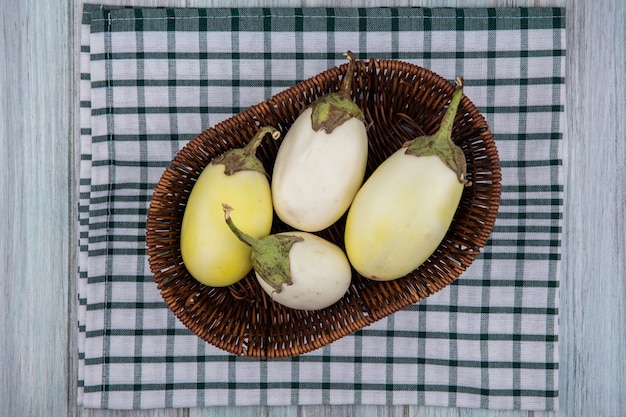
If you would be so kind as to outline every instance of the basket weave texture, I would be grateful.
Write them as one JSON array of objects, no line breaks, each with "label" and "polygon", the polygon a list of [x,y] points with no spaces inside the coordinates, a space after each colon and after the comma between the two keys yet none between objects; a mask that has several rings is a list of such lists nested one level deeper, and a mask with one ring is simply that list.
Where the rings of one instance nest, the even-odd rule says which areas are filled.
[{"label": "basket weave texture", "polygon": [[[299,355],[322,347],[436,293],[459,277],[484,247],[495,223],[501,191],[501,173],[496,145],[484,118],[465,95],[459,107],[452,132],[453,141],[463,149],[468,163],[467,178],[472,184],[466,188],[450,229],[437,250],[421,267],[404,277],[390,282],[375,282],[362,277],[354,271],[350,288],[341,300],[326,309],[314,311],[292,310],[272,301],[257,282],[253,272],[237,283],[225,288],[212,288],[199,283],[188,272],[183,263],[179,247],[180,230],[186,202],[198,176],[213,158],[232,148],[245,146],[262,126],[275,126],[284,136],[303,108],[324,94],[338,90],[347,64],[321,73],[204,131],[185,146],[174,158],[155,188],[148,213],[146,236],[150,268],[164,301],[183,324],[201,339],[232,354],[258,358],[275,358]],[[369,151],[366,177],[407,140],[436,132],[455,87],[442,77],[422,67],[399,60],[356,61],[352,92],[353,100],[363,109],[368,127]],[[271,177],[273,162],[280,145],[279,141],[264,141],[256,152]],[[336,224],[316,234],[343,247],[344,215]],[[275,216],[271,233],[292,230]]]}]

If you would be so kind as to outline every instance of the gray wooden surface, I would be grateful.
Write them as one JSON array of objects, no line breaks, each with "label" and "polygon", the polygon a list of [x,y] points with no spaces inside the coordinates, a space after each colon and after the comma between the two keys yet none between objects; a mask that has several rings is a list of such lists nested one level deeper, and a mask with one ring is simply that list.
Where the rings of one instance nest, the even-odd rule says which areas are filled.
[{"label": "gray wooden surface", "polygon": [[107,4],[206,7],[284,6],[420,6],[429,7],[558,6],[567,8],[567,119],[564,162],[565,204],[560,319],[560,409],[559,413],[535,413],[416,407],[250,407],[113,412],[80,409],[76,404],[77,355],[76,350],[75,280],[77,241],[75,222],[77,199],[76,161],[78,133],[78,25],[84,0],[53,1],[0,1],[0,257],[0,416],[66,416],[191,417],[230,416],[261,417],[327,416],[432,417],[457,416],[461,417],[576,416],[625,416],[626,399],[626,274],[625,209],[626,202],[625,57],[625,8],[623,0],[491,0],[477,1],[409,0],[358,1],[304,0],[203,0],[105,0]]}]

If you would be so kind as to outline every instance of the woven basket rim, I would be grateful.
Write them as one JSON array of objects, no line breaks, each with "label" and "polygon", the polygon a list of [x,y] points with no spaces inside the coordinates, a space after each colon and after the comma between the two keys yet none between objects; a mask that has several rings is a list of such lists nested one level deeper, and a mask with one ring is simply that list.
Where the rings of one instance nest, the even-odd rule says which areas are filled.
[{"label": "woven basket rim", "polygon": [[[463,96],[453,131],[453,140],[464,149],[468,162],[468,179],[474,183],[465,190],[452,226],[439,248],[427,262],[407,276],[394,281],[376,282],[363,278],[354,272],[351,287],[342,300],[327,309],[312,312],[291,310],[272,302],[256,282],[252,271],[243,281],[226,288],[210,288],[194,280],[186,270],[177,247],[184,205],[196,178],[212,158],[231,148],[244,146],[263,125],[273,125],[284,134],[304,106],[322,95],[337,90],[348,64],[344,64],[320,73],[205,130],[185,145],[174,157],[154,189],[147,216],[146,237],[150,267],[156,284],[167,306],[185,326],[204,341],[233,354],[258,358],[290,357],[313,351],[409,306],[439,291],[457,279],[474,260],[486,243],[495,223],[501,192],[501,172],[496,144],[485,119],[467,96]],[[428,69],[404,61],[371,59],[357,62],[353,85],[353,98],[363,109],[367,120],[374,122],[368,131],[370,150],[367,175],[408,137],[434,132],[454,91],[453,84]],[[261,145],[257,153],[270,173],[272,159],[280,144]],[[341,219],[335,226],[318,234],[343,246],[340,238]],[[272,232],[289,230],[276,216]]]}]

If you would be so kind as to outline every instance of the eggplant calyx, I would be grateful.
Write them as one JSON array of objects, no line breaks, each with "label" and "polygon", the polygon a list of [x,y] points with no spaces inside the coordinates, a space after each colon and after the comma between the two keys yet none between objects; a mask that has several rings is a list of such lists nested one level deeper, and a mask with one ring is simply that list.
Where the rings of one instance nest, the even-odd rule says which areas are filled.
[{"label": "eggplant calyx", "polygon": [[347,51],[344,55],[348,57],[349,63],[339,91],[337,92],[324,95],[318,99],[311,105],[312,109],[311,121],[313,130],[317,132],[323,128],[327,134],[331,134],[333,130],[352,118],[356,118],[364,122],[365,118],[363,113],[357,104],[352,101],[351,96],[352,81],[354,77],[355,65],[355,56],[351,51]]},{"label": "eggplant calyx", "polygon": [[265,236],[259,240],[241,231],[233,222],[229,213],[234,209],[227,204],[222,204],[224,210],[226,223],[234,234],[244,243],[252,249],[251,262],[254,270],[257,275],[267,283],[278,293],[282,292],[283,285],[292,285],[293,281],[290,266],[289,254],[294,244],[305,240],[301,237],[287,234]]},{"label": "eggplant calyx", "polygon": [[437,132],[432,135],[420,136],[404,144],[406,154],[416,156],[438,156],[446,166],[456,173],[458,181],[467,187],[471,184],[467,179],[467,162],[463,150],[453,142],[451,138],[454,121],[463,93],[463,79],[457,76],[455,90],[450,103]]},{"label": "eggplant calyx", "polygon": [[312,106],[312,113],[311,118],[313,131],[317,131],[324,129],[329,135],[333,130],[352,118],[356,118],[364,122],[364,116],[358,105],[350,100],[342,97],[337,92],[320,97]]},{"label": "eggplant calyx", "polygon": [[256,151],[267,134],[270,134],[275,141],[280,137],[280,132],[271,126],[264,126],[255,135],[250,142],[242,148],[231,149],[223,154],[218,156],[211,161],[212,166],[219,164],[224,165],[224,173],[229,176],[241,171],[255,171],[269,177],[261,161],[256,156]]}]

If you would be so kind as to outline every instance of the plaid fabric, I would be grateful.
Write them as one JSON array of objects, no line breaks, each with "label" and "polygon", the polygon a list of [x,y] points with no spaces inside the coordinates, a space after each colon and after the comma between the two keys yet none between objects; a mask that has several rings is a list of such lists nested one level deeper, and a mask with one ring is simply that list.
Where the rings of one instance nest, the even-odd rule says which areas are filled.
[{"label": "plaid fabric", "polygon": [[[81,140],[79,217],[80,239],[78,288],[79,366],[79,399],[84,407],[124,409],[226,405],[402,404],[501,409],[555,410],[558,403],[558,300],[562,210],[561,144],[564,126],[565,17],[563,9],[422,9],[418,8],[180,9],[112,8],[88,5],[84,9],[81,56]],[[267,361],[236,357],[206,344],[181,325],[166,306],[155,287],[147,262],[144,226],[152,190],[171,159],[185,143],[205,129],[317,73],[345,62],[342,53],[350,48],[363,60],[371,57],[399,59],[424,66],[451,80],[458,74],[465,76],[466,93],[487,118],[498,145],[503,171],[502,204],[491,239],[479,258],[454,284],[427,299],[317,351],[291,359]]]}]

